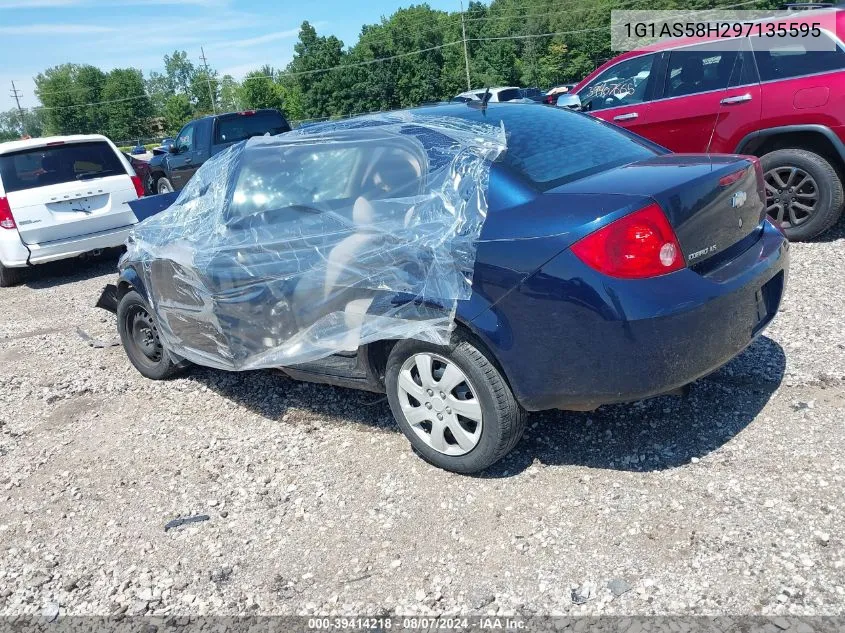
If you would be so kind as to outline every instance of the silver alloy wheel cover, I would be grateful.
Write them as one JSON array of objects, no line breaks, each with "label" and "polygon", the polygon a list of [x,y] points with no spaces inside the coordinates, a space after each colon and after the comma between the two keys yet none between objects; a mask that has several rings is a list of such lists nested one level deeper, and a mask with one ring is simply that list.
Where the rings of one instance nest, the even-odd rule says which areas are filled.
[{"label": "silver alloy wheel cover", "polygon": [[[398,399],[404,416],[410,427],[423,442],[432,449],[449,456],[459,456],[467,454],[476,447],[481,437],[483,417],[480,403],[477,398],[475,389],[466,375],[454,362],[436,354],[420,353],[408,358],[401,367],[397,381]],[[438,381],[434,378],[432,369],[434,361],[444,364],[445,368]],[[454,393],[456,388],[464,384],[471,398],[459,400]],[[470,431],[458,416],[475,423],[475,428]],[[415,381],[411,371],[416,366],[421,385]],[[450,442],[446,434],[447,428],[454,442]],[[414,405],[410,398],[416,399],[418,406]]]},{"label": "silver alloy wheel cover", "polygon": [[173,193],[173,188],[165,178],[161,178],[158,183],[158,193],[162,194],[163,193]]}]

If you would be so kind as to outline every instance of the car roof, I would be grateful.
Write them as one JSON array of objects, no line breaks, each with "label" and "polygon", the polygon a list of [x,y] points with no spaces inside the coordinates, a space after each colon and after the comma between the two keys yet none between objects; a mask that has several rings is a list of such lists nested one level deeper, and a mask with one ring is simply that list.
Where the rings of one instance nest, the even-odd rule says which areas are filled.
[{"label": "car roof", "polygon": [[[478,101],[472,102],[448,102],[441,104],[424,106],[378,113],[376,117],[387,114],[400,116],[404,113],[412,113],[417,116],[442,118],[447,117],[453,117],[480,123],[485,123],[496,126],[504,123],[506,130],[511,117],[523,118],[525,112],[536,112],[539,117],[554,111],[556,116],[562,113],[574,116],[586,116],[567,109],[555,108],[532,101],[489,102],[485,109],[481,108]],[[339,123],[358,125],[359,120],[362,127],[379,126],[383,120],[385,124],[394,120],[375,118],[371,115],[361,115],[338,121],[329,121],[313,123],[309,126],[317,132],[322,128],[329,130]]]},{"label": "car roof", "polygon": [[44,147],[49,144],[68,143],[92,141],[108,141],[106,136],[94,134],[87,134],[83,135],[72,135],[43,137],[12,141],[0,143],[0,154],[35,148]]},{"label": "car roof", "polygon": [[[691,45],[715,41],[726,38],[702,37],[694,37],[692,38],[668,38],[615,56],[601,65],[577,83],[571,92],[577,94],[583,87],[587,83],[597,76],[607,68],[627,59],[638,57],[642,55],[664,51]],[[758,21],[763,23],[772,22],[776,24],[784,23],[797,24],[814,21],[821,14],[832,13],[836,14],[836,33],[833,34],[841,40],[845,34],[845,9],[835,7],[811,10],[799,10],[790,14],[788,20],[778,17],[760,20]]]}]

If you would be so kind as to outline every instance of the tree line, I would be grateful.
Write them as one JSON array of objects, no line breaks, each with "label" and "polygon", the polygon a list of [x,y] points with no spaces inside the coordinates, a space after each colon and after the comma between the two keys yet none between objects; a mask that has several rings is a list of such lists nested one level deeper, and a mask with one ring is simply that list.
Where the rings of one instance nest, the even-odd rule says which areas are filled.
[{"label": "tree line", "polygon": [[[577,3],[572,0],[494,0],[488,5],[473,0],[464,13],[433,10],[426,3],[403,8],[376,24],[364,25],[356,43],[350,47],[333,35],[322,35],[307,21],[301,25],[292,60],[282,68],[264,64],[240,80],[193,63],[183,50],[164,56],[163,71],[144,74],[136,68],[117,68],[106,72],[92,65],[60,64],[35,76],[36,94],[43,107],[26,111],[23,122],[16,109],[0,114],[0,140],[18,137],[22,128],[29,134],[102,133],[117,141],[156,136],[156,132],[175,133],[187,120],[211,113],[214,104],[219,112],[270,107],[282,109],[291,121],[334,117],[414,106],[422,103],[445,100],[467,89],[466,52],[472,89],[496,85],[549,86],[579,80],[612,55],[609,26],[611,9],[700,9],[729,5],[729,0],[603,0]],[[757,9],[774,3],[762,0]]]}]

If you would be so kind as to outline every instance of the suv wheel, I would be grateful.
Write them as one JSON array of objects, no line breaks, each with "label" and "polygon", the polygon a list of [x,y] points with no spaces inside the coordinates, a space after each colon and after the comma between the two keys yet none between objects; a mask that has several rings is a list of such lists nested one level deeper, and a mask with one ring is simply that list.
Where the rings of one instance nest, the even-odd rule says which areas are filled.
[{"label": "suv wheel", "polygon": [[118,303],[117,312],[118,330],[122,344],[130,361],[141,374],[147,378],[155,380],[166,379],[178,373],[181,368],[174,363],[160,341],[156,319],[142,297],[134,290],[125,294]]},{"label": "suv wheel", "polygon": [[10,287],[18,284],[22,281],[25,269],[19,268],[8,268],[0,264],[0,287]]},{"label": "suv wheel", "polygon": [[761,159],[761,165],[764,172],[767,212],[774,222],[781,226],[791,241],[802,241],[816,237],[832,227],[837,221],[841,213],[843,204],[843,186],[836,171],[826,159],[812,152],[798,149],[782,149],[765,154]]},{"label": "suv wheel", "polygon": [[514,448],[523,434],[526,415],[515,399],[509,387],[497,369],[479,350],[466,340],[458,338],[448,348],[410,339],[397,342],[389,356],[386,369],[386,385],[389,404],[400,427],[414,448],[425,460],[443,469],[460,473],[474,473],[485,469],[501,459]]}]

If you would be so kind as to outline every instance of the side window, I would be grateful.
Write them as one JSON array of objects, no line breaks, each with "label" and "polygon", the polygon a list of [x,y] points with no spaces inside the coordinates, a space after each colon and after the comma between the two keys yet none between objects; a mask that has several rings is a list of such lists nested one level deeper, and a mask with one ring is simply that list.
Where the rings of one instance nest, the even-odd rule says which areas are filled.
[{"label": "side window", "polygon": [[[356,164],[364,152],[370,149],[362,145],[336,149],[331,143],[325,146],[312,149],[295,147],[287,148],[272,147],[255,149],[244,155],[231,206],[232,216],[237,217],[267,210],[278,209],[299,205],[309,207],[317,203],[323,203],[343,199],[356,194],[350,191]],[[302,211],[291,214],[287,219],[295,219]]]},{"label": "side window", "polygon": [[191,152],[194,148],[195,124],[187,124],[180,132],[176,142],[176,146],[179,153]]},{"label": "side window", "polygon": [[673,97],[729,88],[756,82],[750,62],[746,53],[738,48],[743,45],[743,40],[737,39],[736,50],[725,50],[728,42],[721,42],[687,47],[670,51],[663,97]]},{"label": "side window", "polygon": [[[753,38],[754,55],[759,70],[761,81],[769,81],[845,69],[845,52],[837,46],[833,48],[834,44],[826,34],[822,33],[822,37],[830,44],[831,50],[808,50],[805,42],[799,37]],[[812,48],[817,49],[818,45],[814,44]]]},{"label": "side window", "polygon": [[646,97],[646,91],[655,58],[654,53],[623,61],[607,69],[594,79],[579,92],[579,96],[584,109],[594,111],[612,107],[624,106],[643,102]]}]

